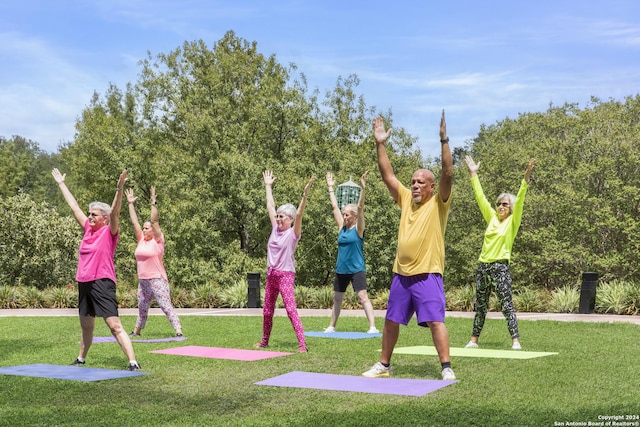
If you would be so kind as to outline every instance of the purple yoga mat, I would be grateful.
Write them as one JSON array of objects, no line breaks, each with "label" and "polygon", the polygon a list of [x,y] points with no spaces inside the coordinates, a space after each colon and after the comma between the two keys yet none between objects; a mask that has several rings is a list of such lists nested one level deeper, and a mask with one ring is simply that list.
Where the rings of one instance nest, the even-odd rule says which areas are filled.
[{"label": "purple yoga mat", "polygon": [[46,378],[69,380],[88,381],[88,382],[136,376],[147,375],[148,372],[120,370],[71,366],[67,366],[47,364],[33,364],[29,365],[25,365],[5,367],[0,368],[0,374]]},{"label": "purple yoga mat", "polygon": [[366,377],[293,371],[276,377],[255,383],[257,385],[261,385],[315,389],[372,393],[413,396],[422,396],[457,382],[457,380],[450,381],[440,380],[425,380],[398,378],[370,378]]},{"label": "purple yoga mat", "polygon": [[312,337],[327,338],[350,339],[362,339],[382,337],[382,333],[353,332],[332,332],[328,333],[324,332],[305,332],[305,336]]},{"label": "purple yoga mat", "polygon": [[[153,339],[131,339],[132,342],[143,343],[155,343],[162,342],[183,341],[187,338],[183,336],[184,337],[173,337]],[[107,336],[105,337],[93,337],[93,343],[117,342],[113,336]]]},{"label": "purple yoga mat", "polygon": [[281,352],[277,352],[257,350],[251,350],[226,348],[195,346],[184,346],[168,349],[151,351],[151,353],[188,356],[210,358],[235,360],[246,361],[252,361],[290,355],[293,353]]}]

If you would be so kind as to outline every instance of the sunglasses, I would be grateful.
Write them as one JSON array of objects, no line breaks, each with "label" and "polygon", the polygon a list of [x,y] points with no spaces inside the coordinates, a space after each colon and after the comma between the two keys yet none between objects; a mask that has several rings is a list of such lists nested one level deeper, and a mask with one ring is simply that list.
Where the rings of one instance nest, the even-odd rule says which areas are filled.
[{"label": "sunglasses", "polygon": [[496,206],[501,207],[499,206],[509,207],[509,202],[500,202],[496,204],[498,205]]}]

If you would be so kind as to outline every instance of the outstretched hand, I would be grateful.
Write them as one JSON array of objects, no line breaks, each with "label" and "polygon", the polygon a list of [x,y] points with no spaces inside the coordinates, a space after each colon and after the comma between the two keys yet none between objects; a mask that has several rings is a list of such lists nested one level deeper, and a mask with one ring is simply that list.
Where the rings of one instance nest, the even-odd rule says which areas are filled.
[{"label": "outstretched hand", "polygon": [[361,179],[360,180],[362,189],[364,189],[366,184],[367,174],[368,176],[368,171],[365,171],[361,177]]},{"label": "outstretched hand", "polygon": [[442,112],[440,124],[440,128],[439,132],[440,140],[443,140],[447,138],[447,132],[445,116],[445,111],[443,108]]},{"label": "outstretched hand", "polygon": [[470,155],[466,155],[464,159],[470,173],[473,175],[477,174],[478,171],[480,166],[480,161],[476,164]]},{"label": "outstretched hand", "polygon": [[335,185],[335,180],[334,176],[331,172],[327,172],[326,177],[327,186],[332,187]]},{"label": "outstretched hand", "polygon": [[378,116],[374,121],[373,125],[374,127],[374,138],[376,143],[380,144],[385,142],[391,134],[392,128],[385,130],[384,126],[384,122],[382,117]]},{"label": "outstretched hand", "polygon": [[125,194],[127,198],[128,203],[134,203],[137,199],[136,195],[135,197],[134,194],[134,190],[131,188],[129,188],[125,190]]},{"label": "outstretched hand", "polygon": [[265,170],[263,173],[263,177],[265,185],[272,185],[275,180],[275,178],[271,170]]},{"label": "outstretched hand", "polygon": [[524,178],[527,183],[529,182],[531,175],[535,165],[535,158],[531,158],[529,164],[527,165],[527,169],[526,169]]},{"label": "outstretched hand", "polygon": [[56,183],[60,184],[64,182],[66,177],[66,174],[62,174],[57,168],[54,168],[52,171],[52,175]]},{"label": "outstretched hand", "polygon": [[316,175],[312,175],[309,180],[305,186],[303,194],[305,196],[307,196],[309,189],[310,191],[311,186],[316,179]]}]

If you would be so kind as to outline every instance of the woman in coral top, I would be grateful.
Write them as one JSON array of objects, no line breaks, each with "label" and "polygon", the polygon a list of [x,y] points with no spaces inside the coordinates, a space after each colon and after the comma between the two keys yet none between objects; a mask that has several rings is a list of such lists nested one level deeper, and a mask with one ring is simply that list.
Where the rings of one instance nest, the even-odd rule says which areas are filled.
[{"label": "woman in coral top", "polygon": [[137,199],[134,195],[133,189],[127,189],[126,193],[130,217],[138,245],[135,251],[139,284],[137,297],[139,312],[135,327],[130,336],[139,336],[146,323],[150,306],[154,297],[174,329],[177,337],[183,336],[180,321],[171,303],[169,281],[162,261],[164,253],[164,237],[159,224],[159,217],[156,202],[155,186],[150,188],[151,211],[151,220],[144,222],[142,229],[139,224],[134,205]]}]

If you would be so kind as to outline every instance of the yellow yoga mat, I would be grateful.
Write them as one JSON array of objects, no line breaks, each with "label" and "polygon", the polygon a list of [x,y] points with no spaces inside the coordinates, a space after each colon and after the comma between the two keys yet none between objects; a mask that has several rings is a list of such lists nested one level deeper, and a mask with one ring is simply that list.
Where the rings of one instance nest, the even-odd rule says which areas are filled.
[{"label": "yellow yoga mat", "polygon": [[[517,350],[503,350],[476,348],[462,348],[450,347],[450,355],[453,357],[471,357],[494,358],[517,359],[528,359],[553,355],[557,355],[557,352],[541,352]],[[435,355],[438,355],[435,346],[413,346],[411,347],[396,347],[393,354]]]}]

